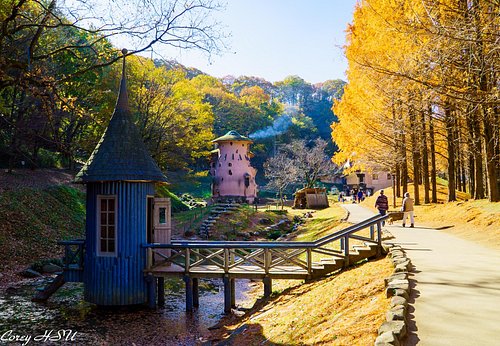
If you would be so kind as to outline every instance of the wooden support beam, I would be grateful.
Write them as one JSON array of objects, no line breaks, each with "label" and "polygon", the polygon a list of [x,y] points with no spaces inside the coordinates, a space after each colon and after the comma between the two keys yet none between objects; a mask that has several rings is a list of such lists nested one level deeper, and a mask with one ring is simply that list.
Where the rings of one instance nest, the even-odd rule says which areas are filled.
[{"label": "wooden support beam", "polygon": [[264,287],[264,297],[267,298],[271,296],[272,292],[272,281],[271,277],[268,276],[263,279]]},{"label": "wooden support beam", "polygon": [[149,308],[154,309],[156,308],[156,282],[155,278],[152,274],[148,274],[146,278],[147,283],[148,295],[148,302]]},{"label": "wooden support beam", "polygon": [[193,306],[196,308],[200,307],[199,306],[199,279],[197,278],[192,278],[192,288],[193,294],[192,292],[193,298]]},{"label": "wooden support beam", "polygon": [[164,277],[158,277],[157,280],[157,286],[158,304],[160,306],[164,306],[165,304],[165,282]]},{"label": "wooden support beam", "polygon": [[235,291],[235,279],[230,279],[231,297],[231,306],[232,308],[236,308]]},{"label": "wooden support beam", "polygon": [[346,235],[343,239],[344,247],[343,252],[344,250],[344,267],[348,267],[350,263],[349,254],[350,249],[349,246],[349,235]]},{"label": "wooden support beam", "polygon": [[231,294],[231,286],[229,277],[227,275],[223,277],[224,289],[224,313],[229,314],[231,311],[231,299],[232,301]]},{"label": "wooden support beam", "polygon": [[193,308],[193,296],[192,283],[192,279],[189,275],[185,275],[183,279],[184,279],[185,283],[186,301],[186,311],[188,312],[192,312]]},{"label": "wooden support beam", "polygon": [[374,225],[370,225],[370,237],[373,241],[375,238]]}]

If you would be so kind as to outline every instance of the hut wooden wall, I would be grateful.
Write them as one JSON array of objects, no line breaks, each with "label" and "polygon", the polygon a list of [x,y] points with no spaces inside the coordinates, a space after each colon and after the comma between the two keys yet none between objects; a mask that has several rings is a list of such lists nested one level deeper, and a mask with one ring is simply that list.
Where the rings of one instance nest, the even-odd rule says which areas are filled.
[{"label": "hut wooden wall", "polygon": [[[141,304],[147,302],[147,286],[143,274],[146,262],[146,251],[140,246],[146,242],[147,196],[155,194],[154,183],[120,182],[87,183],[86,251],[84,268],[85,300],[100,305],[122,305]],[[115,257],[97,256],[97,239],[96,218],[97,195],[116,195],[117,199],[116,231],[117,237],[116,241],[117,253]]]}]

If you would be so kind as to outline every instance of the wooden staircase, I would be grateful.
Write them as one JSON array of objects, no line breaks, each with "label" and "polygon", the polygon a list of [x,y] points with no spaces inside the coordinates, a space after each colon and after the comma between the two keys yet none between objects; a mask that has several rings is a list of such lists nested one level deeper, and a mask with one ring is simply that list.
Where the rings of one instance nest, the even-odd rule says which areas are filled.
[{"label": "wooden staircase", "polygon": [[215,226],[221,215],[225,214],[229,214],[239,209],[240,205],[236,203],[217,203],[213,209],[211,210],[209,215],[202,223],[198,232],[201,237],[207,239],[209,238]]}]

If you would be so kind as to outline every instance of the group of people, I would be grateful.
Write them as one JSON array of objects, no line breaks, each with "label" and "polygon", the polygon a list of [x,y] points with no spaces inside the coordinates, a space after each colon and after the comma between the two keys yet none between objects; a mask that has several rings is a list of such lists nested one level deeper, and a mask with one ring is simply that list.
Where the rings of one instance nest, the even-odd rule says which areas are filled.
[{"label": "group of people", "polygon": [[358,190],[357,191],[353,189],[353,190],[345,192],[341,191],[339,194],[339,202],[343,203],[345,201],[345,197],[348,196],[352,196],[352,202],[354,203],[358,203],[362,202],[365,198],[370,196],[370,190],[365,191],[361,190],[362,189]]},{"label": "group of people", "polygon": [[[406,221],[409,217],[410,221],[410,228],[414,228],[414,201],[410,196],[409,192],[405,192],[403,200],[401,210],[404,214],[403,215],[403,219],[402,226],[405,227],[406,225]],[[377,208],[380,214],[384,216],[389,208],[387,196],[385,195],[383,190],[380,190],[380,194],[377,198],[375,204],[375,208]]]}]

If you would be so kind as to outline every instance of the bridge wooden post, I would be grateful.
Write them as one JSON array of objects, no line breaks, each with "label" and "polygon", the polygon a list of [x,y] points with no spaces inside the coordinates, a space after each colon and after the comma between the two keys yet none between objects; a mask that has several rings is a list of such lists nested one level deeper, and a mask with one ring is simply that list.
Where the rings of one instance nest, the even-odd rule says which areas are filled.
[{"label": "bridge wooden post", "polygon": [[157,287],[158,305],[160,306],[164,306],[165,302],[165,281],[164,277],[158,277],[157,280]]},{"label": "bridge wooden post", "polygon": [[192,279],[189,275],[185,275],[183,278],[185,282],[186,302],[186,311],[188,312],[192,312],[193,308],[193,294],[192,283]]},{"label": "bridge wooden post", "polygon": [[153,249],[151,248],[147,248],[147,258],[146,269],[150,270],[153,264]]},{"label": "bridge wooden post", "polygon": [[349,258],[349,237],[347,234],[343,239],[344,246],[343,250],[344,254],[344,267],[348,267],[350,263]]},{"label": "bridge wooden post", "polygon": [[187,248],[185,250],[185,272],[189,273],[190,269],[190,250],[191,249]]},{"label": "bridge wooden post", "polygon": [[199,279],[197,278],[192,278],[192,283],[193,307],[198,308],[199,306]]},{"label": "bridge wooden post", "polygon": [[312,274],[312,250],[313,249],[309,248],[307,250],[307,266],[308,274]]},{"label": "bridge wooden post", "polygon": [[236,308],[235,290],[235,279],[230,279],[231,295],[231,306],[232,308]]},{"label": "bridge wooden post", "polygon": [[380,222],[377,222],[377,245],[378,243],[377,252],[377,256],[378,258],[381,254],[382,250],[382,222],[378,221]]},{"label": "bridge wooden post", "polygon": [[228,275],[225,275],[223,279],[224,289],[224,313],[228,314],[229,312],[230,314],[231,310],[232,293],[230,280]]},{"label": "bridge wooden post", "polygon": [[147,284],[147,288],[148,302],[149,308],[154,309],[156,308],[156,281],[153,275],[151,273],[149,274],[148,274],[146,278]]},{"label": "bridge wooden post", "polygon": [[370,225],[370,237],[373,241],[375,238],[374,225]]},{"label": "bridge wooden post", "polygon": [[267,276],[263,278],[264,290],[264,297],[267,298],[271,296],[272,292],[272,281],[271,277]]}]

